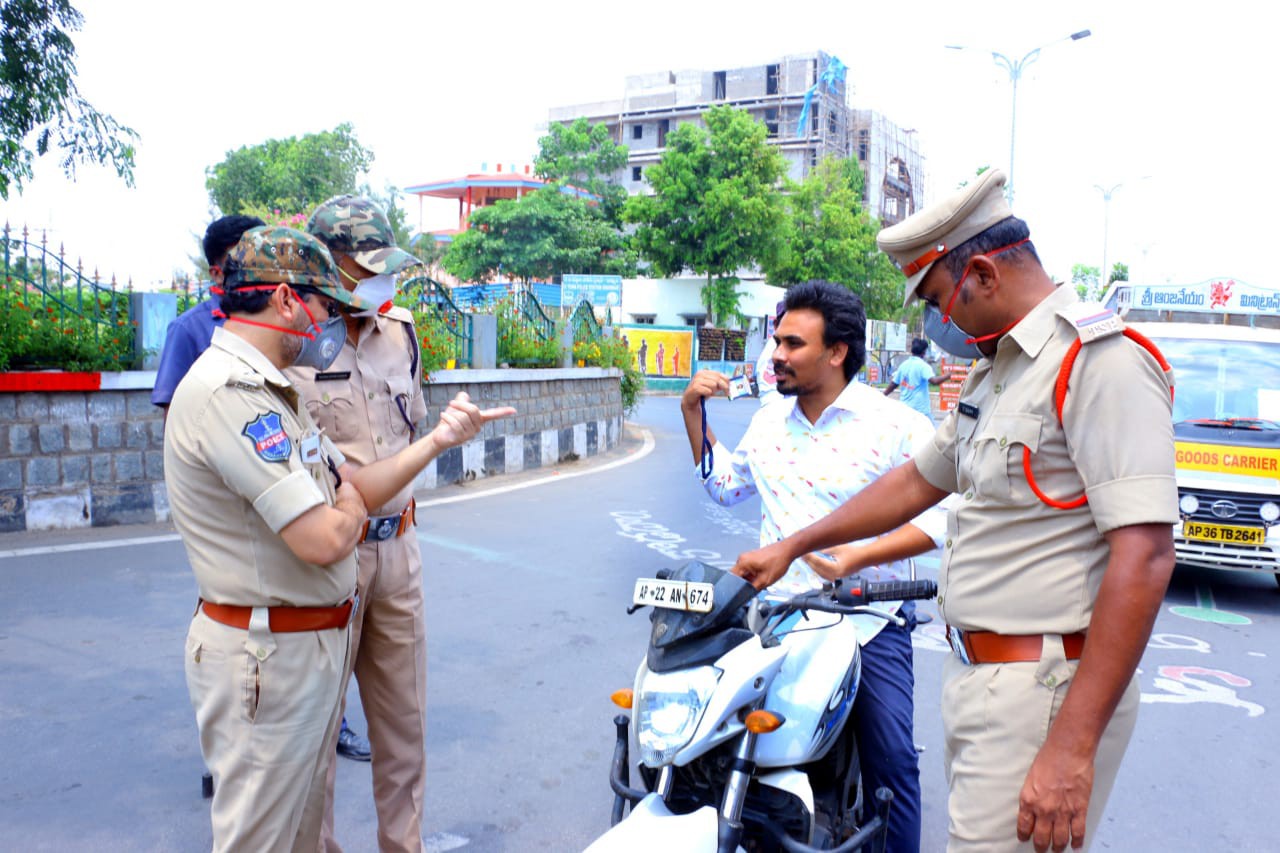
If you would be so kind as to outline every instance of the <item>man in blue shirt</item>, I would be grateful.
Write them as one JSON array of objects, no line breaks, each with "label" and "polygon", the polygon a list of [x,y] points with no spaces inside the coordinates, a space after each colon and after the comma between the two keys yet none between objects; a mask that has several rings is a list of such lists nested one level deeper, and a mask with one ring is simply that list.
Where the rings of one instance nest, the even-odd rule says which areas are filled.
[{"label": "man in blue shirt", "polygon": [[[172,322],[167,330],[151,398],[152,403],[163,408],[167,417],[168,407],[177,386],[195,360],[209,345],[215,327],[220,326],[224,320],[213,313],[219,308],[218,296],[213,292],[208,299],[190,308]],[[209,225],[202,242],[203,251],[209,266],[211,280],[215,287],[220,287],[223,281],[222,266],[230,249],[236,245],[245,230],[266,224],[257,217],[237,215],[221,217]]]},{"label": "man in blue shirt", "polygon": [[[150,402],[163,408],[167,420],[168,408],[176,388],[197,358],[208,348],[215,328],[222,325],[225,319],[218,312],[219,298],[216,292],[211,292],[209,298],[187,309],[168,326]],[[215,288],[220,288],[224,278],[223,269],[227,256],[246,230],[267,224],[258,217],[238,215],[220,217],[208,226],[201,245],[210,270],[210,278]],[[338,753],[353,760],[370,761],[371,753],[368,741],[349,727],[344,715],[341,724],[338,741]]]},{"label": "man in blue shirt", "polygon": [[935,376],[933,369],[922,357],[927,351],[928,342],[921,338],[914,338],[911,346],[912,356],[900,364],[892,374],[891,381],[883,393],[888,397],[896,388],[901,388],[900,400],[904,403],[932,419],[931,401],[929,389],[930,385],[940,385],[952,377],[950,372]]}]

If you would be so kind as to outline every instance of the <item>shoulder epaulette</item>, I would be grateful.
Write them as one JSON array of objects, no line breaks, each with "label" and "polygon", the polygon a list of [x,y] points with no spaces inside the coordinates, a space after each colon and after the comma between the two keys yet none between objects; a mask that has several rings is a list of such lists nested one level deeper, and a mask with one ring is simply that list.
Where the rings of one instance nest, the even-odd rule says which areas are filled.
[{"label": "shoulder epaulette", "polygon": [[413,324],[413,315],[409,310],[401,306],[393,305],[381,313],[381,316],[396,320],[404,323]]},{"label": "shoulder epaulette", "polygon": [[1125,326],[1122,319],[1113,311],[1097,303],[1082,302],[1067,306],[1059,310],[1056,314],[1072,325],[1082,343],[1087,343],[1124,332]]}]

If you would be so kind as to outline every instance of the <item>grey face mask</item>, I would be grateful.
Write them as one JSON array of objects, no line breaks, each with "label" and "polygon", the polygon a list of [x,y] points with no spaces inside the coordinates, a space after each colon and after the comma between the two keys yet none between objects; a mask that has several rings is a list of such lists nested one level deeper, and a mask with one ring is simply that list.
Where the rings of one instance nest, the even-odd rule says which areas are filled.
[{"label": "grey face mask", "polygon": [[984,358],[985,354],[979,348],[977,342],[970,342],[973,336],[958,327],[953,318],[944,321],[941,311],[936,306],[925,304],[923,320],[925,334],[941,349],[955,357],[968,360]]},{"label": "grey face mask", "polygon": [[346,335],[345,323],[340,313],[331,316],[322,324],[312,324],[309,329],[310,337],[303,337],[300,350],[293,364],[300,367],[310,367],[322,371],[328,368],[336,359],[345,341]]}]

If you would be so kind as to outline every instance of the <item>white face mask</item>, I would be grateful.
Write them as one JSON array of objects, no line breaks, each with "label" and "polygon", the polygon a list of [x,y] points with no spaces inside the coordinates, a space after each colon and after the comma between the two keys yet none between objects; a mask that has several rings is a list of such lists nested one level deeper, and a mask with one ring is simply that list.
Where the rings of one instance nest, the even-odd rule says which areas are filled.
[{"label": "white face mask", "polygon": [[369,310],[357,313],[355,317],[372,316],[389,307],[395,295],[395,276],[388,274],[380,274],[359,281],[354,290],[354,295],[378,306],[376,310]]}]

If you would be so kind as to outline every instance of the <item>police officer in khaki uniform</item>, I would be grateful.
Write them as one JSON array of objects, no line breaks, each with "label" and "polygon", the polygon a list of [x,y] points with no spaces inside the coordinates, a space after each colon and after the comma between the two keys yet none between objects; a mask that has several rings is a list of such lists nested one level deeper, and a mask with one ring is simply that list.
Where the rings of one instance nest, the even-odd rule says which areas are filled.
[{"label": "police officer in khaki uniform", "polygon": [[[417,426],[426,416],[419,351],[411,312],[392,304],[396,275],[421,261],[396,246],[393,230],[385,214],[367,198],[345,195],[323,202],[310,216],[306,230],[330,248],[344,286],[376,309],[347,315],[345,340],[333,364],[322,371],[298,367],[287,372],[316,422],[350,461],[362,465],[392,456],[410,444]],[[360,607],[353,620],[351,653],[372,749],[372,781],[378,821],[378,844],[381,851],[420,851],[425,771],[426,654],[423,581],[411,483],[381,505],[373,506],[358,549]],[[336,767],[329,766],[322,849],[340,850],[333,837],[333,790]]]},{"label": "police officer in khaki uniform", "polygon": [[228,318],[174,392],[165,437],[165,475],[172,515],[185,543],[201,597],[188,633],[185,666],[204,759],[216,783],[211,815],[214,850],[315,850],[319,842],[324,799],[324,781],[340,716],[340,692],[349,672],[349,623],[356,606],[355,547],[367,521],[367,505],[380,505],[404,488],[436,454],[473,437],[487,420],[512,410],[480,411],[462,395],[449,404],[435,430],[393,458],[356,470],[317,428],[282,370],[286,365],[328,366],[345,334],[341,310],[373,307],[340,287],[332,257],[318,240],[289,228],[261,227],[248,230],[228,258],[221,309]]},{"label": "police officer in khaki uniform", "polygon": [[[942,703],[948,779],[949,851],[998,851],[1089,846],[1136,721],[1140,695],[1135,672],[1174,566],[1172,526],[1177,517],[1169,375],[1161,358],[1127,335],[1120,320],[1100,306],[1080,304],[1072,288],[1055,285],[1040,266],[1025,223],[1012,215],[1003,196],[1004,174],[991,170],[952,197],[880,233],[878,243],[907,274],[906,304],[922,299],[926,332],[943,349],[960,358],[980,358],[931,443],[910,462],[891,471],[824,519],[780,542],[740,557],[734,571],[763,587],[782,574],[792,559],[810,551],[892,530],[950,493],[955,493],[939,580],[939,605],[954,651],[945,664]],[[1065,398],[1054,394],[1061,373],[1070,379]]]}]

